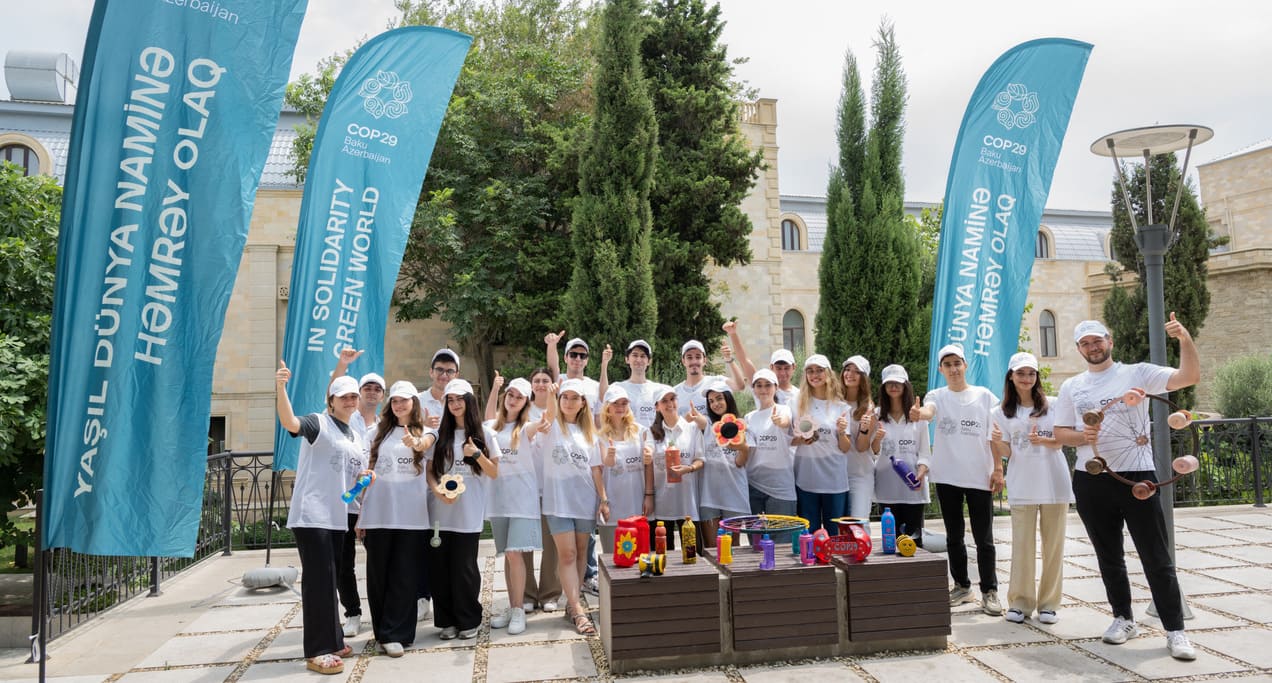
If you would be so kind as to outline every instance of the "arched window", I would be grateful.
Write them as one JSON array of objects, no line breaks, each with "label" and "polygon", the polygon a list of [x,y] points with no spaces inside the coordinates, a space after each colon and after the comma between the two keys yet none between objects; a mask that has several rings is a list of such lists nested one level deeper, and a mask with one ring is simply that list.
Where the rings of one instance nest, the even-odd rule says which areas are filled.
[{"label": "arched window", "polygon": [[1035,251],[1035,259],[1047,259],[1052,258],[1052,252],[1049,238],[1046,232],[1040,229],[1037,235]]},{"label": "arched window", "polygon": [[1044,310],[1040,313],[1039,320],[1039,325],[1041,353],[1041,357],[1058,357],[1056,322],[1054,314],[1048,310]]},{"label": "arched window", "polygon": [[40,169],[40,160],[35,151],[26,145],[15,143],[0,147],[0,161],[7,161],[25,169],[23,174],[29,176],[38,174]]},{"label": "arched window", "polygon": [[805,348],[805,327],[804,318],[800,312],[794,309],[790,309],[784,314],[782,323],[783,331],[783,347],[797,353]]},{"label": "arched window", "polygon": [[783,251],[797,251],[801,250],[800,230],[794,221],[787,219],[781,222],[782,248]]}]

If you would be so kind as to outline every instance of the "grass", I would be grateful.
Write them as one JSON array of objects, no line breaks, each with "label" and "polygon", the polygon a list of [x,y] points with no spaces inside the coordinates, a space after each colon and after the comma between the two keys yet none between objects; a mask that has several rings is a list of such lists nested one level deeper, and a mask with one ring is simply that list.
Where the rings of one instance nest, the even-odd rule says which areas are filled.
[{"label": "grass", "polygon": [[[9,545],[4,547],[0,548],[0,574],[28,574],[32,572],[32,567],[22,568],[14,566],[15,546]],[[23,530],[34,530],[34,519],[24,517],[13,520],[18,529]],[[28,548],[28,563],[32,565],[34,561],[33,550]]]}]

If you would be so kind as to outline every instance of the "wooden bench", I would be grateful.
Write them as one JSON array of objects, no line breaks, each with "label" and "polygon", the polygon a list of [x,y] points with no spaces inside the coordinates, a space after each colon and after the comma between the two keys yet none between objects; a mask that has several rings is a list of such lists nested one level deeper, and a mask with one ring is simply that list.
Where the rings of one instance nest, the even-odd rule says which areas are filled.
[{"label": "wooden bench", "polygon": [[600,635],[612,672],[619,673],[641,668],[671,668],[714,665],[722,662],[720,575],[714,565],[701,557],[695,564],[682,564],[680,551],[668,553],[665,574],[642,579],[638,567],[622,568],[613,566],[611,556],[602,556],[600,563]]},{"label": "wooden bench", "polygon": [[[840,638],[838,593],[836,571],[832,565],[804,565],[790,551],[790,542],[777,544],[775,570],[759,570],[762,554],[747,546],[734,550],[732,564],[718,566],[728,580],[728,602],[732,618],[732,646],[738,652],[801,647],[800,656],[816,656],[809,646],[836,645]],[[705,549],[703,555],[713,562],[717,561],[716,549]]]},{"label": "wooden bench", "polygon": [[946,557],[918,549],[912,558],[882,554],[877,549],[864,563],[851,563],[840,557],[833,558],[834,564],[845,574],[847,636],[850,641],[859,642],[938,637],[950,636],[951,628]]}]

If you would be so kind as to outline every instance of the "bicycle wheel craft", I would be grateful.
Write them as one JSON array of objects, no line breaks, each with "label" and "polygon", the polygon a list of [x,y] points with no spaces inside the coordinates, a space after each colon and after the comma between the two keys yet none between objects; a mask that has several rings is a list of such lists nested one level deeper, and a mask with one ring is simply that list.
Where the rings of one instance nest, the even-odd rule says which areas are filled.
[{"label": "bicycle wheel craft", "polygon": [[[1188,411],[1181,409],[1167,398],[1146,394],[1142,389],[1134,388],[1099,408],[1085,412],[1082,421],[1089,426],[1100,425],[1100,438],[1092,445],[1093,457],[1085,465],[1086,472],[1093,475],[1106,473],[1131,487],[1132,493],[1137,499],[1146,500],[1156,493],[1158,488],[1172,484],[1198,468],[1199,431]],[[1172,463],[1175,476],[1164,482],[1132,481],[1119,473],[1135,468],[1134,463],[1146,461],[1154,463],[1151,429],[1150,407],[1168,411],[1167,422],[1172,431],[1170,436]]]},{"label": "bicycle wheel craft", "polygon": [[809,526],[808,520],[797,516],[760,514],[739,516],[721,520],[718,526],[734,533],[744,533],[757,535],[786,533],[799,531]]}]

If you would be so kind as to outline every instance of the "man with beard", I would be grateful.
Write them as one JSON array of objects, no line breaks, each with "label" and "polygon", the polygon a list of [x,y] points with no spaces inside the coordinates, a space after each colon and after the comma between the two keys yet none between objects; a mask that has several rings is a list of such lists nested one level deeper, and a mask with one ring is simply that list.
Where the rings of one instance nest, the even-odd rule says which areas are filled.
[{"label": "man with beard", "polygon": [[1133,388],[1143,389],[1147,394],[1160,394],[1194,385],[1200,380],[1199,355],[1188,330],[1171,314],[1164,332],[1180,342],[1179,369],[1144,363],[1126,365],[1112,360],[1113,339],[1101,322],[1088,319],[1075,326],[1074,341],[1087,364],[1087,370],[1063,383],[1055,407],[1055,438],[1065,445],[1078,447],[1073,486],[1077,510],[1094,547],[1110,607],[1116,619],[1102,636],[1105,643],[1121,644],[1139,634],[1132,614],[1131,595],[1124,554],[1123,523],[1131,534],[1164,629],[1172,658],[1191,661],[1197,656],[1184,631],[1182,597],[1167,541],[1165,521],[1158,496],[1139,501],[1125,484],[1104,473],[1089,475],[1084,466],[1094,456],[1093,445],[1105,454],[1128,454],[1109,465],[1129,481],[1157,480],[1152,450],[1120,443],[1132,436],[1101,433],[1100,425],[1085,425],[1082,414],[1108,405],[1105,411],[1139,411],[1137,422],[1147,424],[1148,401],[1133,406],[1114,401]]}]

